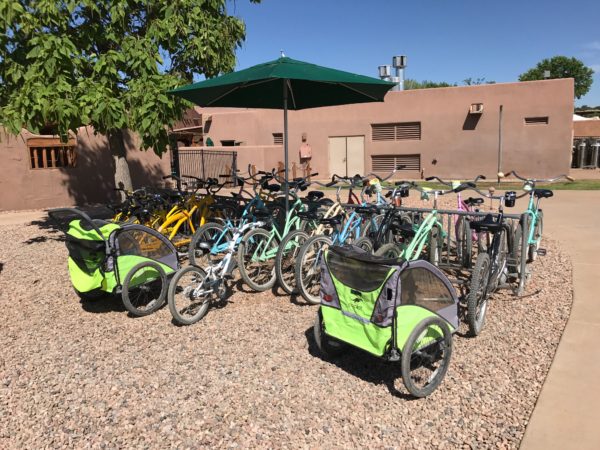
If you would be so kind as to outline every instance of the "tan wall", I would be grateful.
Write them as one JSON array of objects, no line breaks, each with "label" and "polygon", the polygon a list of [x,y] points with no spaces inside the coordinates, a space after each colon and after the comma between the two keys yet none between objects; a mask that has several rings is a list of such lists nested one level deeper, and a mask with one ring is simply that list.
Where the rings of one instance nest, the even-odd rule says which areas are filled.
[{"label": "tan wall", "polygon": [[[302,133],[306,133],[313,150],[312,167],[324,178],[331,175],[328,158],[328,137],[365,135],[365,171],[371,170],[371,156],[383,154],[420,154],[425,176],[434,175],[459,178],[470,177],[480,173],[493,178],[497,172],[498,152],[499,105],[503,105],[503,171],[514,170],[529,175],[543,177],[566,172],[569,166],[572,142],[573,79],[418,90],[388,93],[384,102],[321,108],[289,112],[289,138],[290,160],[297,162]],[[278,110],[247,110],[204,108],[201,112],[212,117],[212,122],[204,137],[210,137],[218,145],[221,140],[241,140],[244,145],[226,150],[237,150],[239,161],[255,159],[257,163],[263,160],[265,170],[284,160],[282,147],[273,146],[272,133],[283,132],[283,113]],[[422,140],[373,142],[371,138],[371,123],[412,122],[421,121]],[[468,117],[468,108],[473,103],[484,103],[484,111],[477,122]],[[548,115],[549,125],[525,125],[524,118]],[[416,173],[405,172],[397,176],[418,177]],[[264,146],[262,159],[255,147]]]},{"label": "tan wall", "polygon": [[[34,135],[26,131],[15,137],[2,132],[2,140],[0,144],[0,152],[3,168],[0,180],[0,210],[12,210],[44,208],[58,206],[80,205],[92,203],[103,203],[115,199],[114,187],[113,162],[104,136],[94,135],[92,129],[79,129],[77,140],[77,166],[70,168],[42,169],[31,169],[26,140]],[[126,134],[127,154],[134,187],[159,184],[163,183],[162,176],[170,173],[170,164],[168,155],[164,155],[162,159],[152,153],[138,150],[139,146],[134,134]]]},{"label": "tan wall", "polygon": [[600,137],[600,120],[584,120],[582,121],[574,121],[573,123],[574,137]]}]

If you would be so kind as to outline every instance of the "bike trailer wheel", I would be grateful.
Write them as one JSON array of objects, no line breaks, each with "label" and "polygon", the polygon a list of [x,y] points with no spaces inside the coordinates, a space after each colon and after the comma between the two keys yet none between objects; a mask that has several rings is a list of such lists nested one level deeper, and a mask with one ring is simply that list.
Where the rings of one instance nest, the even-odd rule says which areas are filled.
[{"label": "bike trailer wheel", "polygon": [[133,316],[145,316],[154,312],[163,305],[166,297],[168,283],[166,274],[163,268],[157,263],[153,261],[144,261],[134,266],[127,274],[123,283],[122,290],[122,300],[125,307]]}]

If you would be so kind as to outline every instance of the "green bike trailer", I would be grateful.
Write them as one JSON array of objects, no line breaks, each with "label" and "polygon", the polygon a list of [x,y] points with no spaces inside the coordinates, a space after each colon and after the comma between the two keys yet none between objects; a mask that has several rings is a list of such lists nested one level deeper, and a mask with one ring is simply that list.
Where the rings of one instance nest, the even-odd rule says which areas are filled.
[{"label": "green bike trailer", "polygon": [[425,261],[407,261],[376,256],[354,246],[332,246],[326,252],[321,262],[321,301],[314,329],[317,345],[324,354],[332,356],[342,352],[350,345],[387,360],[401,362],[403,380],[408,392],[417,397],[423,397],[432,393],[442,381],[448,368],[452,350],[452,335],[458,328],[458,300],[455,290],[444,274],[435,266]]},{"label": "green bike trailer", "polygon": [[65,234],[65,241],[69,256],[67,261],[71,282],[77,293],[83,298],[96,298],[111,294],[121,294],[125,308],[134,315],[139,316],[148,315],[160,307],[165,301],[168,282],[168,277],[178,270],[179,264],[176,248],[166,237],[154,229],[136,224],[119,224],[91,218],[83,211],[73,208],[62,208],[49,210],[49,215]]}]

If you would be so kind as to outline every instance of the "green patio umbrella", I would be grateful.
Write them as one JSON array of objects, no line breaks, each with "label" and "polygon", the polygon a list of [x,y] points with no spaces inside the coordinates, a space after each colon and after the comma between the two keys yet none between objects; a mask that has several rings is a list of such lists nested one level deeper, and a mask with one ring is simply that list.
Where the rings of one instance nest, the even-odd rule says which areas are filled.
[{"label": "green patio umbrella", "polygon": [[[286,57],[282,57],[276,60],[254,66],[249,68],[178,88],[168,92],[205,107],[230,107],[283,109],[284,117],[284,156],[285,178],[288,181],[288,130],[287,111],[327,106],[379,101],[383,101],[385,95],[394,83],[311,64]],[[285,189],[286,212],[288,209],[288,185]]]}]

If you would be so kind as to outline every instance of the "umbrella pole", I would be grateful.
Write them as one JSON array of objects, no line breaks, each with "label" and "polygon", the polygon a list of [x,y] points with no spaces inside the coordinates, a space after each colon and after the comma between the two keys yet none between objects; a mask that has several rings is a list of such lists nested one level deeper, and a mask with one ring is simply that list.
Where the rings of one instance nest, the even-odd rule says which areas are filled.
[{"label": "umbrella pole", "polygon": [[285,207],[286,217],[289,210],[289,196],[288,173],[289,160],[288,157],[288,120],[287,115],[288,111],[288,107],[287,103],[288,99],[287,84],[286,86],[287,80],[283,79],[283,90],[284,88],[283,97],[284,123],[284,173],[285,185],[284,189],[285,201]]}]

